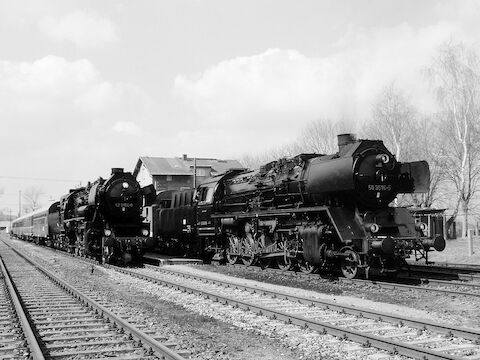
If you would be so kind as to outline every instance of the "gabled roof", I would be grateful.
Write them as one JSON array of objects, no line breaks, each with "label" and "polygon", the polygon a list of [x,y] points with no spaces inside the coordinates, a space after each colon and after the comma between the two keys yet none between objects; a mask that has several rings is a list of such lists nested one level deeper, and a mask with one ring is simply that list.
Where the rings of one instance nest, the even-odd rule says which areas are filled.
[{"label": "gabled roof", "polygon": [[[146,167],[152,176],[159,175],[192,175],[195,159],[186,157],[165,158],[163,157],[147,157],[145,156],[138,159],[133,175],[136,177],[142,164]],[[196,158],[196,164],[197,168],[211,168],[213,173],[222,173],[230,169],[238,169],[244,167],[236,160],[223,160],[208,158]]]}]

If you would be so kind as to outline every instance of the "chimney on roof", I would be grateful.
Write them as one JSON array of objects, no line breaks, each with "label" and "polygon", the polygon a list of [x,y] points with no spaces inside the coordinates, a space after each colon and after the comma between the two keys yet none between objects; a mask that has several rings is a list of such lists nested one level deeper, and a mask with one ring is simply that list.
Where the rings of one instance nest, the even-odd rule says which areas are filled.
[{"label": "chimney on roof", "polygon": [[187,154],[183,154],[183,160],[186,161],[187,159]]}]

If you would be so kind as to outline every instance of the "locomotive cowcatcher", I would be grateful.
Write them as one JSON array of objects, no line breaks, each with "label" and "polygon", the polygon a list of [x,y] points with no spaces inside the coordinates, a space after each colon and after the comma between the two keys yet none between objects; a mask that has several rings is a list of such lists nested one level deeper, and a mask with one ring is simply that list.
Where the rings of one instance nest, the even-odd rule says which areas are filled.
[{"label": "locomotive cowcatcher", "polygon": [[185,250],[208,258],[213,255],[223,257],[232,264],[241,259],[247,266],[257,261],[266,267],[274,258],[282,270],[298,265],[303,272],[312,272],[315,268],[330,269],[340,268],[345,277],[352,278],[374,269],[384,273],[396,272],[413,253],[418,258],[428,259],[428,252],[432,250],[442,251],[446,244],[442,236],[426,237],[427,224],[416,222],[408,208],[389,206],[400,193],[424,192],[428,190],[430,179],[428,164],[424,161],[400,163],[380,140],[358,140],[351,134],[338,135],[338,152],[332,155],[306,154],[271,162],[257,170],[232,170],[211,179],[197,187],[193,200],[190,191],[175,191],[167,207],[159,205],[153,207],[151,213],[153,236],[159,241],[159,245],[182,244]]}]

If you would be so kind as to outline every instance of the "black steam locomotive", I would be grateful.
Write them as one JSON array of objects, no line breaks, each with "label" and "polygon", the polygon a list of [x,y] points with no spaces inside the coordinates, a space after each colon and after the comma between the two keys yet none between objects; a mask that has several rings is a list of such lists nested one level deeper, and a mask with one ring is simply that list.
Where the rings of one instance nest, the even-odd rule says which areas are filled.
[{"label": "black steam locomotive", "polygon": [[332,155],[301,154],[290,159],[282,159],[269,163],[257,170],[234,170],[213,178],[199,186],[193,196],[191,191],[174,191],[169,201],[164,195],[150,211],[151,230],[162,250],[179,249],[208,258],[213,255],[223,257],[231,263],[241,259],[247,266],[257,261],[266,267],[274,258],[283,270],[298,265],[303,272],[312,272],[315,268],[326,269],[340,268],[345,277],[354,278],[362,271],[367,273],[372,269],[388,272],[396,272],[414,252],[416,258],[427,258],[430,250],[443,251],[446,241],[440,236],[426,237],[427,224],[416,222],[407,208],[389,206],[399,193],[425,192],[428,188],[430,179],[428,164],[424,161],[399,163],[380,140],[356,140],[352,134],[338,135],[338,152]]},{"label": "black steam locomotive", "polygon": [[144,199],[152,189],[142,189],[132,174],[121,169],[113,168],[111,177],[107,180],[100,178],[84,187],[74,189],[47,209],[39,210],[15,220],[12,224],[12,231],[15,236],[36,240],[77,255],[91,257],[105,263],[128,264],[141,262],[149,232],[143,222],[142,211]]}]

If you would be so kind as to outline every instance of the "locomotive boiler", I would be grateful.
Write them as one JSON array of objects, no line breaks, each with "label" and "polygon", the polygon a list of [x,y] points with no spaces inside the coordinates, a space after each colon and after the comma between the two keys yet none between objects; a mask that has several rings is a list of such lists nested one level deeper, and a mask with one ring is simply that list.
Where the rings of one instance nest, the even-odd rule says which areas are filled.
[{"label": "locomotive boiler", "polygon": [[[309,272],[316,268],[325,269],[340,268],[345,277],[354,278],[362,271],[368,274],[373,269],[383,272],[396,272],[406,259],[414,254],[416,259],[427,258],[430,250],[442,251],[446,244],[442,236],[426,237],[426,224],[415,222],[408,209],[390,205],[398,194],[424,192],[429,188],[429,168],[425,161],[402,163],[397,161],[380,140],[358,140],[351,134],[338,135],[338,152],[332,155],[302,154],[289,159],[282,159],[269,163],[257,170],[234,170],[210,179],[197,188],[192,203],[172,201],[169,208],[160,210],[158,214],[158,224],[168,223],[168,236],[159,225],[158,238],[189,240],[190,248],[201,248],[203,256],[216,253],[233,263],[240,259],[248,266],[257,260],[266,267],[274,258],[282,269],[298,265],[302,271]],[[185,192],[177,192],[171,199],[183,199]]]},{"label": "locomotive boiler", "polygon": [[106,180],[101,178],[83,187],[72,190],[60,199],[60,221],[63,226],[63,234],[55,245],[82,256],[94,257],[103,262],[125,264],[141,262],[149,231],[143,223],[142,210],[145,192],[130,172],[125,172],[119,168],[114,168],[110,178]]}]

